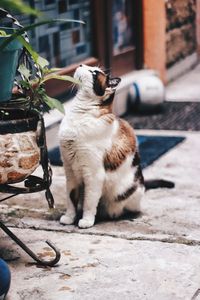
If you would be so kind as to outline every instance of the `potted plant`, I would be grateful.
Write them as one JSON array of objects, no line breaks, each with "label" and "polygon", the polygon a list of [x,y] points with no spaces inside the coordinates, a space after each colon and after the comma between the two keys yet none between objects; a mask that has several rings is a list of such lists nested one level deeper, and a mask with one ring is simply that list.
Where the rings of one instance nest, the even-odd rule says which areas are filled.
[{"label": "potted plant", "polygon": [[[35,28],[42,25],[50,24],[60,22],[76,22],[84,24],[84,22],[76,20],[68,19],[60,19],[42,20],[38,22],[24,27],[20,25],[20,23],[5,10],[0,7],[0,20],[3,19],[8,18],[15,24],[15,28],[9,27],[4,27],[0,26],[0,66],[1,64],[0,73],[0,102],[10,100],[12,90],[20,53],[23,47],[26,52],[31,58],[34,64],[41,64],[39,63],[42,59],[44,61],[32,48],[29,42],[28,36],[26,32]],[[74,79],[69,77],[66,80],[70,81]],[[63,76],[62,80],[65,80]]]},{"label": "potted plant", "polygon": [[[37,167],[41,161],[41,136],[42,132],[44,135],[44,126],[42,116],[43,112],[48,111],[53,108],[57,108],[64,114],[64,110],[62,104],[56,99],[49,97],[46,92],[45,83],[48,80],[55,79],[69,81],[78,84],[71,76],[59,75],[54,72],[59,69],[50,69],[48,61],[40,56],[37,52],[33,50],[29,42],[25,31],[41,25],[59,21],[57,20],[47,20],[16,30],[11,35],[9,31],[1,29],[1,37],[5,40],[1,43],[0,37],[0,58],[4,56],[4,51],[13,44],[18,48],[23,47],[22,63],[20,63],[18,70],[19,75],[17,79],[17,90],[14,96],[3,96],[0,105],[0,184],[7,184],[20,182],[29,176]],[[15,75],[15,70],[9,78],[9,84],[5,81],[3,85],[11,87],[10,94],[11,95],[13,82]],[[15,55],[14,67],[18,64],[19,54]],[[64,20],[69,22],[74,20]],[[9,59],[6,59],[7,64]]]},{"label": "potted plant", "polygon": [[[4,48],[2,50],[0,54],[0,66],[1,64],[0,73],[0,80],[1,84],[0,95],[0,102],[8,100],[11,98],[12,91],[14,79],[16,74],[17,65],[19,53],[19,50],[22,49],[22,45],[19,41],[19,40],[15,39]],[[14,29],[12,28],[0,27],[0,46],[2,45],[9,35],[14,33]]]},{"label": "potted plant", "polygon": [[73,80],[69,76],[59,75],[53,73],[54,70],[48,68],[48,62],[44,59],[40,59],[40,63],[37,63],[38,70],[36,71],[40,72],[40,76],[33,76],[30,70],[23,64],[20,65],[18,69],[23,79],[18,80],[18,91],[9,102],[5,102],[0,108],[0,184],[20,182],[32,173],[37,167],[40,161],[40,142],[39,142],[41,135],[41,117],[44,111],[48,112],[52,108],[56,108],[63,113],[65,112],[63,106],[58,100],[48,96],[45,89],[45,82],[50,79]]},{"label": "potted plant", "polygon": [[[8,100],[11,98],[11,94],[17,66],[20,48],[21,50],[23,46],[17,38],[13,40],[5,46],[6,42],[15,32],[16,28],[1,26],[0,29],[0,66],[1,64],[0,75],[1,88],[0,91],[0,102]],[[40,13],[30,7],[28,7],[23,3],[19,0],[14,2],[10,1],[2,1],[2,5],[5,7],[9,6],[16,9],[29,13],[36,15]],[[0,7],[0,18],[1,20],[5,19],[9,19],[11,22],[16,24],[20,28],[22,27],[15,18],[14,18],[4,9]]]}]

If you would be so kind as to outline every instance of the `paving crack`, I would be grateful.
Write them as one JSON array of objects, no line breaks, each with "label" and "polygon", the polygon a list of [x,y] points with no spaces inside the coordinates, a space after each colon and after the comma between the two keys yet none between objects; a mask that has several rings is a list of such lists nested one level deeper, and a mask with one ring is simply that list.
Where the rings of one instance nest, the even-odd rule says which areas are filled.
[{"label": "paving crack", "polygon": [[24,229],[28,229],[40,231],[58,232],[63,233],[85,235],[91,236],[108,237],[119,239],[123,239],[129,241],[142,241],[157,242],[173,244],[179,244],[189,246],[200,246],[200,242],[199,240],[189,239],[179,236],[175,236],[171,237],[167,236],[160,237],[144,235],[133,235],[129,236],[125,234],[116,233],[110,232],[111,233],[106,232],[96,231],[95,232],[86,230],[82,230],[74,228],[70,229],[55,228],[39,227],[31,225],[24,225],[19,224],[15,225],[9,225],[10,228],[15,228],[23,230]]}]

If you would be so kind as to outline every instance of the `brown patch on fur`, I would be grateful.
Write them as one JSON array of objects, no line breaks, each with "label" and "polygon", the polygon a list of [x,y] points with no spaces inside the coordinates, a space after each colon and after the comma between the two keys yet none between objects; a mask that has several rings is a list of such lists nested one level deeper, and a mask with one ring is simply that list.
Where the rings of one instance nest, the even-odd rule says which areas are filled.
[{"label": "brown patch on fur", "polygon": [[104,119],[107,123],[112,124],[113,122],[116,118],[115,116],[109,108],[100,108],[99,113],[99,117]]},{"label": "brown patch on fur", "polygon": [[99,83],[102,87],[104,90],[107,86],[107,76],[103,73],[99,72],[97,76]]},{"label": "brown patch on fur", "polygon": [[93,78],[94,84],[93,83],[94,92],[99,96],[103,96],[105,92],[105,90],[107,86],[107,76],[105,74],[98,71],[97,71],[93,74]]},{"label": "brown patch on fur", "polygon": [[113,171],[117,169],[123,162],[126,158],[128,154],[134,153],[136,150],[136,138],[132,127],[125,121],[121,119],[119,119],[119,127],[117,135],[115,136],[111,150],[106,153],[104,157],[104,166],[105,170],[109,171]]},{"label": "brown patch on fur", "polygon": [[110,107],[102,107],[104,108],[100,107],[99,109],[100,113],[99,115],[100,117],[108,114],[112,114],[113,116],[114,119],[115,117],[112,113],[112,111]]}]

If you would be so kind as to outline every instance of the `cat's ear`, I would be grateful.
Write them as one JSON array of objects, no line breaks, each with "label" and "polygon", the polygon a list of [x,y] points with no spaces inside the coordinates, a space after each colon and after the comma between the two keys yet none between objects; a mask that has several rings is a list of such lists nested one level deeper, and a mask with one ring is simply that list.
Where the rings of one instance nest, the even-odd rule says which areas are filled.
[{"label": "cat's ear", "polygon": [[121,81],[121,79],[117,77],[115,78],[109,78],[108,83],[108,87],[111,87],[112,89],[116,89],[116,88]]}]

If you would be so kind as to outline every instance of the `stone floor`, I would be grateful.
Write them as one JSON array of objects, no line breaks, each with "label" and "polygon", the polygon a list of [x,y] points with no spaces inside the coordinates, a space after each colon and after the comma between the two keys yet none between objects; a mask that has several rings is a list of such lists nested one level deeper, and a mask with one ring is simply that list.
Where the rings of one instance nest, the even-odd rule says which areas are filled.
[{"label": "stone floor", "polygon": [[[77,300],[81,299],[152,300],[187,300],[200,299],[200,233],[199,229],[200,195],[199,181],[200,167],[199,161],[200,141],[200,132],[174,131],[137,130],[139,134],[160,135],[184,135],[184,141],[161,157],[144,171],[145,178],[165,178],[175,182],[175,189],[159,189],[146,192],[142,205],[142,214],[137,218],[122,220],[114,222],[102,222],[89,229],[81,230],[74,226],[61,226],[57,220],[64,210],[65,194],[65,181],[63,169],[59,167],[53,167],[53,183],[51,189],[55,198],[56,208],[53,212],[48,209],[43,193],[15,197],[0,205],[0,213],[1,217],[14,233],[18,236],[36,253],[43,259],[52,259],[54,254],[44,242],[48,238],[60,249],[61,259],[56,267],[44,268],[32,264],[32,259],[25,254],[10,238],[0,231],[0,249],[8,259],[12,275],[11,286],[7,300],[61,300],[70,299]],[[36,172],[41,173],[41,169]]]},{"label": "stone floor", "polygon": [[188,101],[192,101],[192,102],[196,101],[200,102],[200,86],[199,82],[200,80],[199,76],[200,72],[200,64],[198,64],[195,68],[191,70],[184,75],[172,82],[167,86],[166,93],[166,100],[169,101],[182,101],[180,102]]},{"label": "stone floor", "polygon": [[[200,200],[198,177],[200,173],[200,165],[196,163],[199,155],[200,132],[191,133],[181,132],[187,138],[180,144],[164,155],[144,171],[145,178],[166,178],[174,181],[176,186],[173,190],[161,189],[147,191],[142,206],[142,215],[135,219],[98,223],[91,229],[81,230],[74,226],[63,226],[59,224],[58,219],[64,209],[65,194],[64,189],[64,174],[61,167],[53,167],[54,175],[52,189],[55,198],[56,208],[54,212],[48,210],[42,191],[39,195],[19,196],[2,204],[0,208],[0,213],[4,220],[19,237],[24,241],[42,258],[51,259],[53,254],[49,247],[43,242],[48,238],[60,249],[62,256],[58,266],[53,268],[39,268],[32,264],[32,259],[28,256],[6,236],[1,231],[1,248],[7,249],[7,255],[12,249],[10,265],[12,276],[12,282],[8,300],[35,299],[103,299],[152,299],[191,299],[199,287],[200,255],[200,241],[199,222]],[[157,135],[158,131],[147,131],[139,132],[145,134]],[[175,135],[178,133],[162,131],[158,133]]]}]

